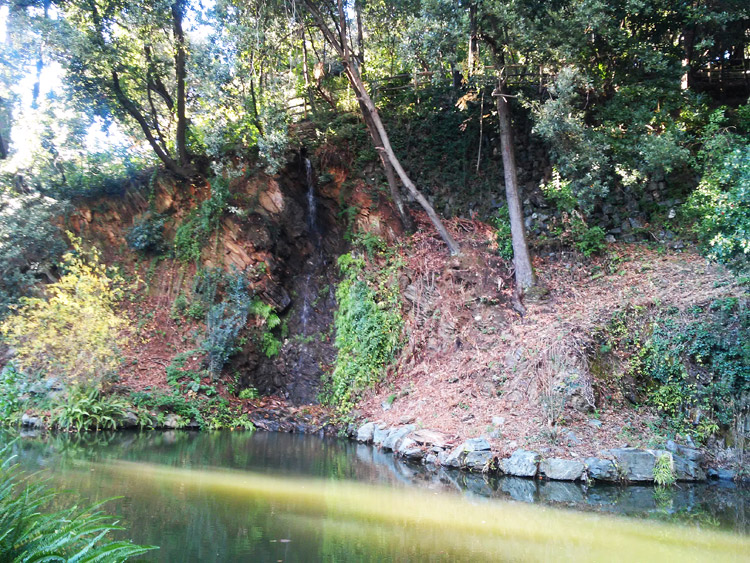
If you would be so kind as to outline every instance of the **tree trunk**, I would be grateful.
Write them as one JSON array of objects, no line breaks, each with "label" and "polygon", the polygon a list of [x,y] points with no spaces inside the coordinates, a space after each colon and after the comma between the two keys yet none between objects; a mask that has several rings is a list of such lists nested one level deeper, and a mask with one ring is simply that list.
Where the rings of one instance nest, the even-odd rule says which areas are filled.
[{"label": "tree trunk", "polygon": [[475,2],[469,5],[469,26],[468,65],[468,76],[471,77],[476,73],[479,61],[479,45],[477,31],[477,6]]},{"label": "tree trunk", "polygon": [[356,55],[360,69],[364,69],[365,58],[364,51],[364,34],[362,20],[362,4],[361,0],[355,0],[355,8],[357,24],[357,45],[358,51]]},{"label": "tree trunk", "polygon": [[[305,84],[305,88],[310,106],[311,110],[315,113],[314,93],[313,95],[312,83],[310,77],[308,65],[309,64],[307,47],[306,42],[306,37],[304,31],[304,25],[301,25],[301,33],[303,57],[303,72]],[[305,105],[305,116],[307,119],[307,109]]]},{"label": "tree trunk", "polygon": [[177,113],[177,126],[175,142],[178,160],[181,167],[189,168],[190,156],[188,152],[186,139],[187,135],[186,100],[185,87],[186,65],[185,39],[182,24],[184,5],[184,0],[177,0],[171,7],[172,11],[174,28],[174,35],[176,43],[175,52],[175,71],[177,87],[176,99]]},{"label": "tree trunk", "polygon": [[694,51],[695,29],[693,25],[690,25],[685,27],[682,34],[683,52],[683,66],[685,71],[681,79],[681,89],[688,90],[692,85],[692,80]]},{"label": "tree trunk", "polygon": [[[368,118],[368,114],[365,110],[364,106],[360,102],[360,108],[365,122],[383,167],[389,187],[390,193],[396,207],[403,229],[410,233],[414,231],[414,224],[403,201],[394,170],[383,150],[383,143],[372,120]],[[364,43],[364,37],[362,15],[362,0],[355,0],[355,9],[357,21],[357,42],[358,52],[356,56],[360,69],[363,68],[365,58]]]},{"label": "tree trunk", "polygon": [[140,126],[147,140],[158,157],[171,172],[184,179],[188,179],[194,175],[195,171],[190,167],[184,167],[179,164],[166,153],[159,145],[157,141],[154,137],[146,120],[135,104],[126,95],[121,86],[118,75],[116,71],[112,71],[112,85],[117,99],[124,109]]},{"label": "tree trunk", "polygon": [[408,232],[414,232],[414,225],[402,198],[394,170],[390,162],[386,157],[382,141],[373,121],[369,118],[369,114],[366,110],[363,104],[360,103],[362,115],[382,164],[388,183],[391,196],[396,206],[403,228]]},{"label": "tree trunk", "polygon": [[392,149],[390,142],[376,109],[369,96],[365,91],[362,97],[366,110],[373,122],[381,138],[383,146],[382,150],[398,175],[404,185],[410,193],[425,211],[438,232],[448,247],[451,256],[460,254],[460,247],[447,230],[431,205],[409,178]]},{"label": "tree trunk", "polygon": [[425,211],[452,255],[460,254],[460,247],[447,230],[431,205],[410,179],[401,165],[393,150],[377,109],[368,93],[355,64],[352,62],[346,37],[346,22],[342,0],[338,0],[339,30],[339,37],[327,26],[320,12],[311,0],[304,0],[306,5],[326,39],[337,52],[342,59],[347,77],[354,91],[360,105],[365,121],[371,121],[380,138],[382,147],[378,147],[375,139],[376,146],[389,162],[405,187]]},{"label": "tree trunk", "polygon": [[496,97],[496,101],[499,123],[500,137],[504,174],[506,198],[509,212],[511,229],[516,284],[521,290],[525,290],[535,285],[536,281],[531,263],[523,220],[520,189],[518,185],[512,124],[510,114],[509,101],[504,80],[501,75],[498,79],[498,87],[492,95]]}]

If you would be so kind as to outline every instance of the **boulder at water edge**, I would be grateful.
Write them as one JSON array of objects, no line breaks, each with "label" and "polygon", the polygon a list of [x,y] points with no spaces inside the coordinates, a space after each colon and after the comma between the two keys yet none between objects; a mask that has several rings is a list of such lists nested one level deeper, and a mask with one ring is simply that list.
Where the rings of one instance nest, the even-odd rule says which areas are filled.
[{"label": "boulder at water edge", "polygon": [[501,468],[504,474],[521,477],[532,477],[536,476],[539,462],[539,455],[535,452],[518,449],[514,451],[510,458],[506,459],[501,462]]}]

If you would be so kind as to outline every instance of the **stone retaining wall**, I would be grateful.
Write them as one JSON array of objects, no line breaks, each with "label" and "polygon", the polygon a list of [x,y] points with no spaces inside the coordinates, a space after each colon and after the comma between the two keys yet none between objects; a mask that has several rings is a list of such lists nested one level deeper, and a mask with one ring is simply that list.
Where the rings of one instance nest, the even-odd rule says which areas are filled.
[{"label": "stone retaining wall", "polygon": [[510,457],[502,459],[492,451],[490,443],[483,437],[469,439],[456,445],[450,436],[433,430],[417,429],[415,425],[407,425],[391,427],[379,422],[367,422],[360,425],[349,425],[348,435],[360,443],[372,444],[385,451],[392,451],[396,456],[437,469],[442,467],[465,471],[564,481],[595,481],[625,483],[654,483],[654,469],[659,459],[667,456],[677,481],[703,481],[707,479],[735,479],[733,471],[710,469],[706,472],[701,466],[703,455],[700,450],[668,441],[663,449],[641,449],[627,447],[601,451],[598,456],[579,459],[544,458],[537,452],[520,449],[514,451]]}]

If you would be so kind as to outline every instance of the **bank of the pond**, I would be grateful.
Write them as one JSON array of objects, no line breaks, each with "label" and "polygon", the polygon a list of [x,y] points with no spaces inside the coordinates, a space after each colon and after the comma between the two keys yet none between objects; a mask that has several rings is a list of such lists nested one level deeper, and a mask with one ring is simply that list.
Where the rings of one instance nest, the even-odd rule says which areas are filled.
[{"label": "bank of the pond", "polygon": [[352,424],[346,429],[350,438],[360,443],[369,444],[410,461],[434,469],[441,467],[476,473],[558,481],[590,482],[595,481],[625,484],[634,483],[697,482],[709,480],[731,481],[737,479],[737,474],[729,469],[703,468],[704,454],[700,449],[678,444],[671,440],[666,441],[663,449],[643,449],[631,447],[615,448],[601,451],[597,457],[577,458],[574,452],[570,458],[546,457],[540,452],[517,448],[509,457],[502,458],[492,450],[490,442],[484,437],[471,438],[457,443],[454,438],[441,432],[417,427],[413,424],[390,426],[384,423],[370,421],[360,425]]},{"label": "bank of the pond", "polygon": [[323,435],[335,435],[342,431],[330,409],[316,405],[295,406],[273,397],[267,397],[251,402],[235,400],[232,406],[213,418],[210,412],[202,412],[198,409],[181,409],[188,414],[181,414],[160,408],[148,409],[126,407],[115,413],[108,413],[107,424],[93,423],[97,415],[84,412],[80,415],[84,424],[71,424],[63,427],[47,412],[28,410],[15,421],[3,421],[6,427],[17,427],[24,431],[39,432],[67,432],[74,433],[90,431],[175,430],[179,429],[194,430],[241,429],[245,430],[258,429],[265,431]]},{"label": "bank of the pond", "polygon": [[[596,482],[626,484],[658,484],[665,474],[667,482],[748,481],[730,469],[709,467],[704,464],[704,454],[700,449],[679,444],[669,439],[661,449],[647,449],[624,447],[602,450],[598,456],[580,457],[573,450],[568,458],[545,456],[544,452],[516,448],[509,457],[502,457],[483,436],[462,440],[438,431],[418,427],[414,424],[391,426],[379,421],[369,421],[344,427],[337,425],[334,417],[321,410],[286,408],[277,405],[273,408],[255,409],[247,415],[255,428],[262,431],[323,436],[345,435],[355,442],[369,445],[433,472],[443,469],[497,476],[505,476],[553,481]],[[183,429],[197,431],[201,428],[193,421],[184,422],[177,415],[168,415],[152,425],[150,429],[158,431]],[[40,417],[24,414],[21,423],[22,435],[34,437],[40,432],[47,432]],[[140,428],[134,416],[124,417],[120,430],[130,431]]]}]

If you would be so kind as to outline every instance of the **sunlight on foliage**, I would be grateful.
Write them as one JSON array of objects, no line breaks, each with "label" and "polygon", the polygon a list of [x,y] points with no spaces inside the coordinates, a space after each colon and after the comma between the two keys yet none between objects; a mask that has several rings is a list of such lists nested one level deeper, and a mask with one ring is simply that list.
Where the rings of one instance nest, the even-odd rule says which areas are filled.
[{"label": "sunlight on foliage", "polygon": [[711,258],[739,272],[747,272],[750,267],[750,191],[750,143],[729,151],[713,170],[709,170],[692,196],[689,203],[694,213],[700,217],[696,230],[705,253]]},{"label": "sunlight on foliage", "polygon": [[30,373],[41,373],[48,377],[56,376],[73,385],[98,385],[115,373],[120,363],[119,348],[125,341],[121,333],[126,323],[114,310],[115,303],[122,297],[124,281],[121,276],[110,271],[101,261],[98,250],[84,251],[79,239],[70,234],[74,249],[63,256],[64,275],[56,282],[45,287],[45,298],[23,298],[21,304],[0,326],[0,331],[8,344],[16,350],[16,363],[21,370]]},{"label": "sunlight on foliage", "polygon": [[351,254],[343,254],[338,261],[343,277],[336,291],[336,298],[340,308],[335,314],[336,337],[335,344],[338,353],[331,379],[328,402],[346,412],[351,408],[362,391],[381,380],[387,367],[394,358],[402,343],[403,320],[401,315],[399,286],[396,280],[401,261],[395,256],[384,256],[385,264],[374,273],[368,272],[365,267],[365,259]]},{"label": "sunlight on foliage", "polygon": [[53,409],[53,424],[59,429],[72,430],[78,432],[85,431],[116,430],[125,414],[130,407],[128,402],[113,395],[105,396],[96,388],[87,389],[77,388],[70,390],[66,399]]},{"label": "sunlight on foliage", "polygon": [[676,480],[672,456],[668,454],[661,454],[656,460],[653,471],[654,482],[656,483],[657,487],[669,487],[675,484]]}]

